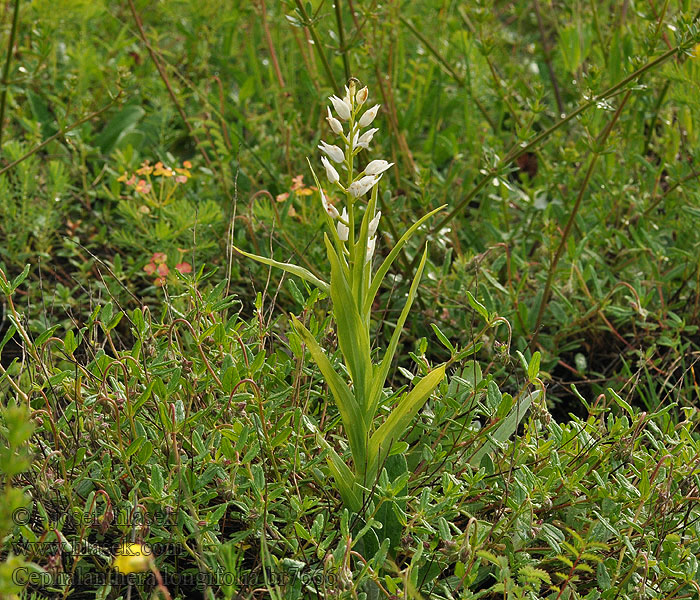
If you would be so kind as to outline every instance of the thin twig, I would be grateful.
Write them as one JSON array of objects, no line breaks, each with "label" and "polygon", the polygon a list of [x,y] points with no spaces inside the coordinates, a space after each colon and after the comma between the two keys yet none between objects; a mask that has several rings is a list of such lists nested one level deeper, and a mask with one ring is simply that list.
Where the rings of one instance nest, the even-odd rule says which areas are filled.
[{"label": "thin twig", "polygon": [[209,157],[196,134],[193,127],[190,122],[171,86],[168,76],[157,55],[150,43],[143,27],[143,24],[132,0],[128,0],[130,8],[141,38],[145,45],[166,87],[171,99],[202,155],[209,168],[212,169],[213,165]]},{"label": "thin twig", "polygon": [[351,76],[351,72],[347,49],[345,45],[345,40],[344,29],[342,19],[342,9],[340,5],[340,0],[335,0],[334,3],[336,20],[337,24],[340,48],[343,61],[345,76],[346,80],[349,80]]}]

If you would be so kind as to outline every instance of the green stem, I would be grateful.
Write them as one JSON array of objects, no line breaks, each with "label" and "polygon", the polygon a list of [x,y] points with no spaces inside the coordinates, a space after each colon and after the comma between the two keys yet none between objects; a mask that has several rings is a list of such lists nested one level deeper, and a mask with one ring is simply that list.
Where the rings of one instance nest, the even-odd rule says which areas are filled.
[{"label": "green stem", "polygon": [[296,0],[296,5],[304,20],[304,25],[308,30],[314,42],[315,47],[324,67],[328,81],[335,92],[339,94],[340,90],[333,74],[331,67],[325,54],[322,49],[320,41],[312,22],[305,9],[301,0]]},{"label": "green stem", "polygon": [[334,3],[336,20],[337,24],[340,47],[340,51],[342,56],[344,66],[345,78],[350,80],[351,74],[349,60],[347,50],[345,43],[344,29],[342,19],[342,10],[340,4],[340,0],[335,0]]},{"label": "green stem", "polygon": [[6,59],[3,71],[2,82],[2,92],[0,96],[0,149],[2,145],[2,136],[4,128],[4,122],[9,72],[12,54],[12,50],[14,46],[18,24],[19,4],[19,0],[15,0],[12,25],[8,42]]}]

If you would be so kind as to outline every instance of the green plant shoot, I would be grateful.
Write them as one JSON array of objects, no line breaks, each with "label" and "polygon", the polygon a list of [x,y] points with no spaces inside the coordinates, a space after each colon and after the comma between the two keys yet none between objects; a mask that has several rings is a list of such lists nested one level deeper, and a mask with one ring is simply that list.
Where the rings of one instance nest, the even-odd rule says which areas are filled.
[{"label": "green plant shoot", "polygon": [[[321,159],[329,182],[345,196],[346,204],[341,213],[327,199],[312,167],[328,227],[324,237],[330,271],[330,283],[321,280],[302,267],[265,258],[236,249],[241,254],[265,264],[283,269],[330,293],[337,330],[337,339],[351,382],[336,371],[328,357],[309,330],[297,318],[292,317],[293,327],[310,352],[322,374],[338,408],[352,457],[352,467],[338,454],[308,419],[306,424],[315,431],[318,443],[328,451],[328,466],[345,505],[356,512],[360,509],[394,443],[398,441],[415,416],[444,377],[446,365],[442,364],[428,373],[408,392],[404,393],[383,423],[376,423],[384,395],[384,386],[399,342],[399,338],[417,291],[427,256],[426,246],[416,271],[404,306],[384,355],[378,365],[372,362],[370,339],[370,321],[372,306],[381,284],[401,249],[422,224],[444,207],[440,207],[425,215],[407,230],[373,274],[372,264],[381,212],[377,210],[378,185],[383,173],[394,165],[384,160],[373,160],[358,174],[353,166],[357,153],[367,149],[377,129],[369,128],[378,113],[379,105],[363,109],[369,93],[366,87],[356,91],[356,81],[351,78],[344,98],[330,97],[337,119],[328,107],[327,120],[331,129],[343,142],[345,149],[321,141],[319,148],[325,155]],[[344,183],[334,163],[346,174]]]}]

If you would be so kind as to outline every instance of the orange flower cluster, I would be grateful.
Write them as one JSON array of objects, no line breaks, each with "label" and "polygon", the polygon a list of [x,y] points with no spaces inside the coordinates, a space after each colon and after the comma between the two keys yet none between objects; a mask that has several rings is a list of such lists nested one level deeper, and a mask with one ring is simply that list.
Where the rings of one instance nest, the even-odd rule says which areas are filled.
[{"label": "orange flower cluster", "polygon": [[[170,272],[170,269],[167,265],[167,254],[162,252],[154,252],[149,263],[143,267],[143,271],[148,275],[157,275],[153,283],[158,287],[163,287],[166,282],[166,278]],[[187,262],[180,262],[173,267],[182,274],[192,273],[192,266]]]},{"label": "orange flower cluster", "polygon": [[[169,202],[177,184],[185,184],[192,175],[190,171],[192,167],[191,161],[184,161],[181,167],[172,168],[159,161],[152,166],[147,159],[132,175],[125,171],[117,180],[134,189],[136,193],[151,201],[154,205],[163,206]],[[160,189],[158,196],[153,192],[154,177],[162,178],[158,181]],[[165,181],[173,181],[173,184],[165,185]],[[143,212],[150,212],[146,206]]]}]

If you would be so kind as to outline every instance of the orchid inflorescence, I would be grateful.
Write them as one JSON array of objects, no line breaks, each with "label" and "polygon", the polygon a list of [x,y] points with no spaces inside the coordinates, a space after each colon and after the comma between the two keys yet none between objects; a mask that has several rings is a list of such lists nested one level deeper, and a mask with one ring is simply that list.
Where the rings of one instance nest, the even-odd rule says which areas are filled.
[{"label": "orchid inflorescence", "polygon": [[[344,152],[338,145],[331,145],[322,140],[318,147],[325,155],[321,158],[328,180],[348,197],[348,208],[343,208],[342,215],[326,198],[322,189],[320,192],[323,208],[331,219],[337,220],[336,231],[341,242],[348,242],[352,248],[354,241],[354,208],[355,200],[362,197],[371,190],[375,189],[382,176],[394,163],[379,159],[370,161],[361,173],[354,176],[353,165],[355,156],[360,152],[367,149],[378,129],[373,127],[364,132],[361,131],[370,126],[377,115],[380,105],[376,104],[359,115],[368,97],[368,90],[366,86],[355,92],[354,80],[351,80],[350,85],[345,87],[346,93],[342,99],[334,95],[329,97],[338,118],[334,117],[330,107],[327,110],[327,120],[333,133],[341,138],[345,146]],[[365,251],[365,262],[370,261],[376,246],[376,232],[381,215],[381,211],[373,213],[367,229],[368,236]],[[347,183],[343,185],[339,174],[332,162],[339,164],[348,172]],[[350,122],[347,135],[344,131],[342,121]]]},{"label": "orchid inflorescence", "polygon": [[[328,181],[346,197],[341,212],[327,198],[312,167],[311,169],[329,230],[323,237],[331,270],[329,283],[302,267],[237,250],[242,254],[259,262],[282,269],[301,278],[330,294],[337,331],[338,344],[346,369],[336,369],[314,336],[298,318],[292,317],[294,329],[320,370],[338,408],[352,458],[352,467],[337,453],[310,419],[305,419],[306,425],[315,433],[318,444],[326,450],[329,470],[346,507],[357,512],[372,495],[370,491],[393,445],[398,442],[408,426],[445,374],[444,363],[426,374],[411,390],[400,395],[388,417],[377,423],[387,397],[384,388],[403,327],[409,313],[427,259],[427,247],[422,256],[388,346],[380,362],[374,364],[370,341],[370,320],[374,301],[384,278],[404,245],[425,221],[444,207],[437,208],[416,221],[395,244],[374,274],[372,267],[381,212],[377,210],[378,185],[382,174],[394,164],[380,159],[370,161],[361,171],[355,172],[355,156],[367,149],[378,129],[369,127],[378,115],[379,105],[363,110],[369,94],[367,87],[357,90],[355,80],[351,79],[343,97],[331,96],[326,119],[333,133],[342,139],[344,148],[321,141],[318,147],[324,155],[321,159]],[[366,204],[365,195],[371,192]]]}]

